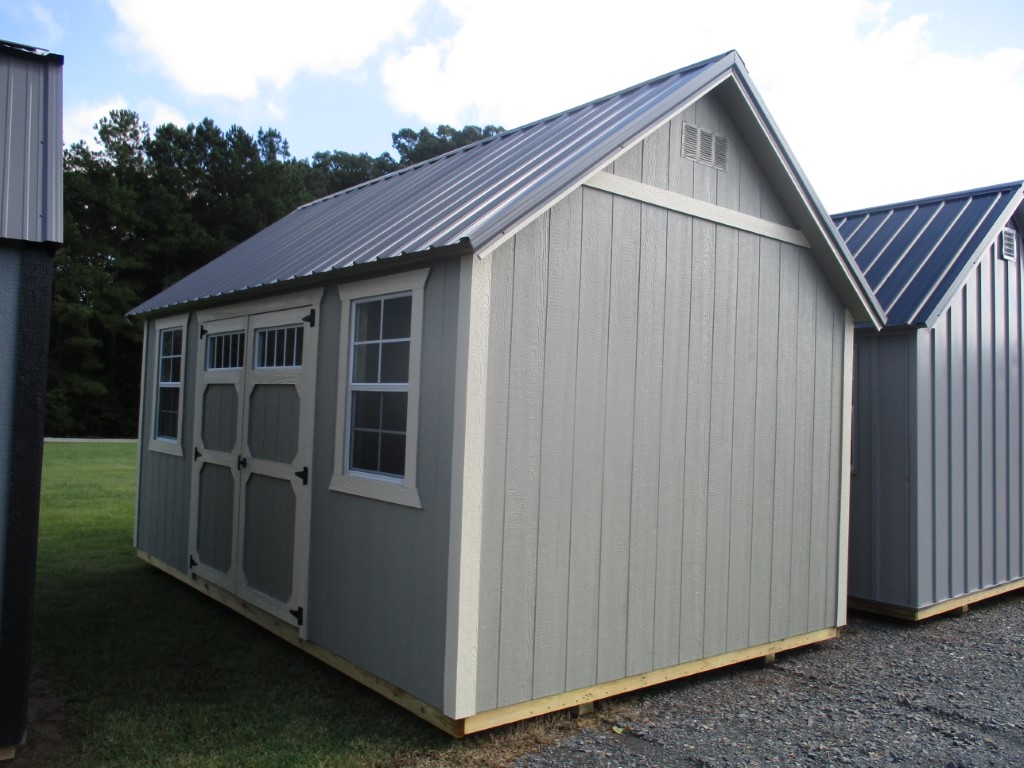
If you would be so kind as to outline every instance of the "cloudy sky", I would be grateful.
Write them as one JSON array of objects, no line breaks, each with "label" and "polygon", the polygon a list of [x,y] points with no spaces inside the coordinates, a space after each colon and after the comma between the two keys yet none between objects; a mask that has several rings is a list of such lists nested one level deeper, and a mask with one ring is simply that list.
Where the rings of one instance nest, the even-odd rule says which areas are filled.
[{"label": "cloudy sky", "polygon": [[152,126],[169,121],[184,125],[208,116],[224,128],[237,123],[253,134],[260,126],[280,129],[297,158],[332,149],[378,154],[390,149],[390,134],[403,127],[476,124],[520,125],[730,49],[738,50],[768,107],[826,207],[833,212],[1024,178],[1024,156],[1018,140],[1024,120],[1024,4],[1017,0],[772,0],[718,0],[712,3],[640,0],[617,4],[580,0],[389,0],[385,2],[338,0],[173,0],[0,0],[0,38],[44,48],[65,55],[65,141],[88,138],[97,119],[115,106],[131,108]]}]

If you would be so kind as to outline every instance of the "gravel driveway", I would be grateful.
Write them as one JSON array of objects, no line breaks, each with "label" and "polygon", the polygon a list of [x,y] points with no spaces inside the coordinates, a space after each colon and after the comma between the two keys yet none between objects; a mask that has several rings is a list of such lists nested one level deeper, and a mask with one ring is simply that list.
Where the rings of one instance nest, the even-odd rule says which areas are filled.
[{"label": "gravel driveway", "polygon": [[973,606],[968,614],[943,616],[915,624],[855,613],[839,639],[780,655],[773,666],[750,663],[672,683],[619,699],[613,721],[606,715],[593,719],[593,727],[514,763],[521,768],[560,768],[571,766],[715,766],[786,765],[1024,766],[1024,595],[1020,592]]}]

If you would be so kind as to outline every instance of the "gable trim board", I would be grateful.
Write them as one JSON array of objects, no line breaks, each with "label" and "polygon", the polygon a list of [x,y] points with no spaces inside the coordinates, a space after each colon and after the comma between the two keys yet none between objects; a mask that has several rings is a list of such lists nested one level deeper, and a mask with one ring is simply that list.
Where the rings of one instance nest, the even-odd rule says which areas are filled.
[{"label": "gable trim board", "polygon": [[1021,420],[1024,404],[1020,365],[1024,352],[1024,276],[1018,263],[1000,258],[1003,227],[1020,236],[1019,218],[1024,202],[1024,182],[1015,182],[835,215],[834,219],[890,317],[883,330],[857,329],[856,450],[851,494],[850,605],[918,621],[1020,587],[1024,578],[1024,469]]},{"label": "gable trim board", "polygon": [[[729,53],[302,207],[132,311],[151,329],[170,315],[186,317],[182,457],[141,451],[136,541],[139,554],[456,735],[831,637],[845,621],[844,570],[852,323],[880,324],[878,306],[751,86],[738,55]],[[307,598],[295,621],[291,602],[267,621],[260,602],[214,585],[187,566],[198,482],[189,464],[204,425],[199,416],[202,350],[196,318],[289,306],[314,286],[318,292],[311,451]],[[423,279],[419,414],[406,447],[416,444],[416,509],[378,494],[354,495],[337,478],[344,470],[348,298],[373,298],[419,271]],[[684,123],[726,138],[730,170],[701,166],[679,152]],[[153,407],[144,397],[139,436],[145,444]],[[147,343],[143,387],[152,387],[153,338]]]}]

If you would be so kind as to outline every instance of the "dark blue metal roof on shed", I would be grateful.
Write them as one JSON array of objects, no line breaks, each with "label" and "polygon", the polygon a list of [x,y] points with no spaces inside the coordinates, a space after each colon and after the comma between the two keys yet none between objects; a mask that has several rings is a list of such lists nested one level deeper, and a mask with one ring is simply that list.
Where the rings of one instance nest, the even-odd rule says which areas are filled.
[{"label": "dark blue metal roof on shed", "polygon": [[732,51],[559,114],[482,141],[304,205],[131,311],[137,314],[417,252],[455,245],[468,239],[474,249],[481,250],[544,206],[556,195],[584,177],[660,118],[668,115],[739,59]]},{"label": "dark blue metal roof on shed", "polygon": [[739,55],[733,50],[600,99],[310,203],[299,208],[131,311],[131,315],[170,311],[181,306],[234,299],[254,291],[307,282],[338,270],[406,257],[412,259],[429,252],[485,252],[689,104],[732,76],[741,85],[736,91],[754,113],[748,122],[752,131],[764,132],[759,145],[774,156],[765,159],[778,165],[780,184],[794,184],[789,196],[795,206],[807,206],[800,216],[833,284],[858,319],[880,323],[878,305],[753,88]]},{"label": "dark blue metal roof on shed", "polygon": [[832,218],[886,315],[886,326],[928,325],[945,310],[948,301],[983,251],[1010,218],[1024,199],[1024,181],[999,185],[837,214]]}]

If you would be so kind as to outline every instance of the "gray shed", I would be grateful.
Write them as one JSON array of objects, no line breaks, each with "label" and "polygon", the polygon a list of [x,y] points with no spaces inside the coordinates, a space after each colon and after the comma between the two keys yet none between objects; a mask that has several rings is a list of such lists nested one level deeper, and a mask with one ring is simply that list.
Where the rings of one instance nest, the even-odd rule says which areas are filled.
[{"label": "gray shed", "polygon": [[883,330],[856,329],[855,422],[852,487],[849,594],[852,605],[914,619],[922,619],[1024,585],[1024,431],[1022,427],[1022,321],[1021,219],[1024,182],[1012,183],[841,214],[833,217],[887,316]]},{"label": "gray shed", "polygon": [[23,742],[26,731],[32,611],[36,558],[53,256],[63,237],[62,57],[36,48],[0,40],[0,236],[0,760],[13,757],[14,749]]},{"label": "gray shed", "polygon": [[137,546],[142,557],[239,611],[450,733],[460,735],[832,637],[844,622],[850,383],[854,320],[878,324],[880,314],[850,257],[767,113],[738,55],[730,52],[302,207],[134,310],[145,326]]}]

